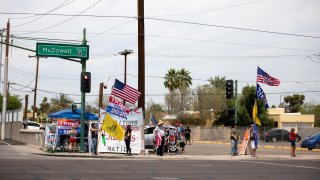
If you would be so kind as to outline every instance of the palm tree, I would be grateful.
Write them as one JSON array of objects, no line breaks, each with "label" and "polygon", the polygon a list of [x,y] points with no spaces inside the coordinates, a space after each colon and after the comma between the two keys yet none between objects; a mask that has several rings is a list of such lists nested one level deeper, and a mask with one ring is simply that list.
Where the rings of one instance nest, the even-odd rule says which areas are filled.
[{"label": "palm tree", "polygon": [[183,111],[183,108],[184,98],[187,88],[189,88],[192,84],[192,79],[190,75],[190,72],[187,70],[183,68],[180,70],[179,70],[177,74],[178,74],[178,83],[177,83],[179,91],[180,91],[181,99],[181,105],[180,110]]},{"label": "palm tree", "polygon": [[[178,88],[177,79],[178,73],[175,69],[171,68],[171,70],[170,68],[165,76],[164,86],[169,89],[169,93],[171,94]],[[172,101],[171,101],[167,104],[170,104],[171,107],[168,106],[168,112],[171,113],[172,109]]]},{"label": "palm tree", "polygon": [[225,84],[226,82],[225,77],[223,77],[215,76],[214,78],[210,77],[208,80],[212,86],[213,86],[217,89],[223,89],[225,88]]},{"label": "palm tree", "polygon": [[58,96],[55,96],[57,97],[51,99],[51,107],[50,111],[53,112],[63,110],[61,109],[65,109],[69,107],[70,107],[73,102],[73,100],[63,93]]}]

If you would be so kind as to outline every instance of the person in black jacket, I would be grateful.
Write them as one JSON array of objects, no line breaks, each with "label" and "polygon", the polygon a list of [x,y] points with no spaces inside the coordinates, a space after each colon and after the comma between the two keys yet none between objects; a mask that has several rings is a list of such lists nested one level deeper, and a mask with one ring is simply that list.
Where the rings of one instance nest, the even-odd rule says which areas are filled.
[{"label": "person in black jacket", "polygon": [[124,138],[126,146],[126,155],[130,156],[131,154],[130,141],[131,143],[131,136],[132,130],[130,125],[128,125],[126,130],[125,132],[125,136]]}]

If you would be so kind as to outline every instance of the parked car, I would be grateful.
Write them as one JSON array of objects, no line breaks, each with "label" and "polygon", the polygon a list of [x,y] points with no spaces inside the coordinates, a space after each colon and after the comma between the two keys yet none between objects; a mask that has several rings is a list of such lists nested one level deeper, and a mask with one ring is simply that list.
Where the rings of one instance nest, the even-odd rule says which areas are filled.
[{"label": "parked car", "polygon": [[[289,133],[290,132],[284,129],[269,129],[271,130],[267,130],[264,134],[264,136],[260,137],[263,139],[267,142],[272,141],[272,142],[281,141],[287,141],[289,142],[290,140]],[[296,134],[296,140],[298,143],[301,139],[301,136],[298,134]]]},{"label": "parked car", "polygon": [[320,132],[316,133],[315,133],[307,138],[303,139],[301,143],[300,142],[300,147],[303,148],[308,148],[308,150],[316,149],[320,149]]},{"label": "parked car", "polygon": [[[154,149],[155,136],[154,136],[153,132],[155,128],[155,126],[145,126],[144,133],[144,138],[145,148],[148,149]],[[177,149],[175,142],[169,142],[168,145],[169,143],[168,147],[170,152],[175,152]],[[165,126],[165,128],[168,128],[173,132],[177,129],[176,128],[172,126]],[[169,141],[173,139],[171,138],[169,138]],[[174,136],[174,133],[170,133]],[[166,150],[167,152],[167,149]]]},{"label": "parked car", "polygon": [[28,121],[27,129],[30,130],[44,130],[45,128],[40,124],[36,122],[30,121]]}]

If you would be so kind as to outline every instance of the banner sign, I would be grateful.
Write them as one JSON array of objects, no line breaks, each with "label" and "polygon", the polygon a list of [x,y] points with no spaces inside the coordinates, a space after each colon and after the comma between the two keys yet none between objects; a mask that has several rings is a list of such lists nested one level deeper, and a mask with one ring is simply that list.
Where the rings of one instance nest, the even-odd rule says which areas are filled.
[{"label": "banner sign", "polygon": [[116,105],[127,113],[130,113],[131,112],[130,108],[126,106],[119,101],[117,100],[112,96],[110,96],[109,99],[109,105],[113,104]]},{"label": "banner sign", "polygon": [[57,129],[57,125],[55,124],[49,124],[51,125],[46,125],[45,138],[44,146],[48,149],[52,150],[53,151],[54,151],[57,145],[58,139]]},{"label": "banner sign", "polygon": [[111,105],[107,105],[109,106],[107,107],[106,111],[111,114],[116,115],[122,118],[127,119],[127,115],[125,111],[124,111],[120,108],[115,107]]},{"label": "banner sign", "polygon": [[[141,107],[138,111],[131,113],[130,112],[127,116],[127,120],[111,114],[112,118],[116,120],[122,127],[125,131],[127,125],[131,125],[132,132],[131,139],[130,148],[131,146],[131,152],[134,154],[139,154],[141,151],[142,144],[141,131],[142,133],[143,115]],[[126,148],[124,140],[120,141],[110,136],[107,132],[103,131],[102,130],[99,134],[98,143],[98,147],[97,145],[98,152],[103,152],[122,153],[126,153]]]},{"label": "banner sign", "polygon": [[242,141],[240,146],[239,155],[244,155],[245,154],[249,139],[249,130],[247,129],[244,136],[243,141]]},{"label": "banner sign", "polygon": [[58,119],[58,135],[61,136],[59,135],[69,134],[70,129],[71,131],[72,126],[76,126],[77,127],[76,130],[77,130],[79,134],[80,132],[80,120],[63,119]]}]

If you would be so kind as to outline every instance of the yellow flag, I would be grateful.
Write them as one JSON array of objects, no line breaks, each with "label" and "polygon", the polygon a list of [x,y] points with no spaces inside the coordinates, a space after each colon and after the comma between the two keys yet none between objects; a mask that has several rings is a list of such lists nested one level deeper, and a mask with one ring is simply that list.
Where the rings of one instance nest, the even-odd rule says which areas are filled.
[{"label": "yellow flag", "polygon": [[256,124],[260,126],[261,126],[261,122],[259,118],[258,117],[258,113],[257,102],[255,99],[255,103],[253,109],[252,116],[254,121],[256,121]]},{"label": "yellow flag", "polygon": [[108,134],[114,138],[115,138],[120,141],[124,138],[124,135],[125,133],[122,127],[118,124],[116,120],[115,120],[107,113],[105,113],[105,116],[104,121],[102,127],[102,129],[106,131]]}]

